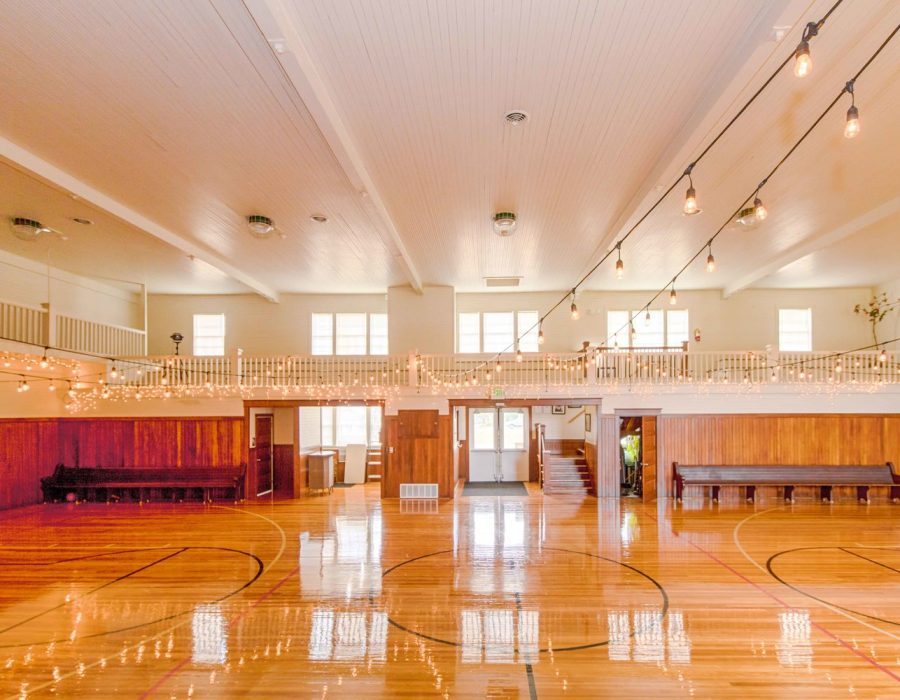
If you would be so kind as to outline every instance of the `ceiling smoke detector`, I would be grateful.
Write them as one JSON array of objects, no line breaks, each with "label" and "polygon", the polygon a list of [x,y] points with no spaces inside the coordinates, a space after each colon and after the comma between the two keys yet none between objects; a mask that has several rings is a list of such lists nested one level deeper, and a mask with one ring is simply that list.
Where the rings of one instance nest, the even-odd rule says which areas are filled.
[{"label": "ceiling smoke detector", "polygon": [[262,239],[268,238],[275,230],[274,222],[268,217],[261,215],[249,215],[247,218],[248,228],[251,234],[255,237]]},{"label": "ceiling smoke detector", "polygon": [[38,240],[41,236],[55,235],[62,240],[67,240],[66,236],[57,231],[48,227],[44,226],[38,221],[22,217],[15,217],[10,219],[10,227],[14,235],[21,240],[30,242]]},{"label": "ceiling smoke detector", "polygon": [[529,119],[528,115],[526,112],[519,110],[513,110],[505,113],[505,120],[509,123],[514,125],[518,125],[523,123]]},{"label": "ceiling smoke detector", "polygon": [[495,232],[501,237],[507,237],[511,236],[517,224],[516,215],[511,212],[498,212],[493,216],[493,221]]}]

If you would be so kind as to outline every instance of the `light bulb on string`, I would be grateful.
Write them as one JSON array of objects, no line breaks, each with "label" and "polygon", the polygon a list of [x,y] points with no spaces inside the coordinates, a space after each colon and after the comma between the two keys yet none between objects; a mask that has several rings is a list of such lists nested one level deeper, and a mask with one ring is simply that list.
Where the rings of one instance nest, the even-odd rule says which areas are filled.
[{"label": "light bulb on string", "polygon": [[624,265],[623,261],[621,257],[621,242],[616,245],[618,257],[615,268],[616,279],[622,279],[624,272]]},{"label": "light bulb on string", "polygon": [[811,73],[813,65],[810,53],[809,40],[818,34],[819,26],[817,22],[809,22],[804,29],[801,40],[794,53],[794,73],[796,77],[802,78],[807,76]]},{"label": "light bulb on string", "polygon": [[544,333],[542,329],[542,320],[539,324],[538,339],[538,343],[539,345],[543,345],[545,341],[545,338]]},{"label": "light bulb on string", "polygon": [[689,178],[689,186],[686,192],[683,208],[683,213],[688,216],[698,214],[700,211],[697,204],[695,187],[693,185],[691,173],[695,164],[691,163],[687,168],[684,173]]},{"label": "light bulb on string", "polygon": [[498,374],[502,372],[503,368],[499,359],[496,363],[495,370]]},{"label": "light bulb on string", "polygon": [[716,262],[712,252],[711,245],[710,243],[709,248],[709,253],[707,257],[706,263],[706,267],[707,271],[711,273],[715,271],[716,267]]},{"label": "light bulb on string", "polygon": [[754,209],[754,215],[759,222],[763,221],[767,218],[768,214],[767,209],[758,195],[757,197],[755,197],[753,205]]},{"label": "light bulb on string", "polygon": [[56,390],[56,386],[53,381],[51,381],[48,388],[49,392],[55,392]]},{"label": "light bulb on string", "polygon": [[878,358],[879,362],[883,364],[887,362],[887,355],[886,350],[882,348]]},{"label": "light bulb on string", "polygon": [[649,309],[649,307],[647,310],[644,318],[644,322],[645,326],[650,326],[651,322],[651,313]]},{"label": "light bulb on string", "polygon": [[845,90],[851,95],[851,105],[847,112],[844,132],[844,136],[849,139],[855,138],[860,133],[859,111],[855,104],[855,85],[853,80],[846,82]]},{"label": "light bulb on string", "polygon": [[523,356],[521,350],[522,349],[517,348],[516,355],[516,362],[519,363],[523,362]]},{"label": "light bulb on string", "polygon": [[669,297],[669,302],[671,306],[677,304],[677,293],[675,289],[674,282],[673,282]]},{"label": "light bulb on string", "polygon": [[49,365],[49,362],[45,351],[41,359],[39,364],[42,369],[46,369]]},{"label": "light bulb on string", "polygon": [[570,313],[572,320],[577,320],[579,317],[579,313],[576,302],[576,291],[573,287],[572,293],[571,291],[572,300],[570,308]]}]

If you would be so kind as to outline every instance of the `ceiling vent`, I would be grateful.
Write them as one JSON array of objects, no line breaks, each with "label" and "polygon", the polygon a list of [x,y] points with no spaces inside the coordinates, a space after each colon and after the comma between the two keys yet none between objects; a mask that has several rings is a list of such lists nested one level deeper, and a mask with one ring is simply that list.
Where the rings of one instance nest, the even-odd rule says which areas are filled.
[{"label": "ceiling vent", "polygon": [[495,233],[501,237],[506,237],[511,236],[517,224],[516,215],[511,212],[497,212],[493,218]]},{"label": "ceiling vent", "polygon": [[514,110],[506,113],[505,116],[505,120],[509,123],[514,125],[518,125],[523,123],[528,120],[528,115],[526,112],[519,110]]},{"label": "ceiling vent", "polygon": [[63,240],[68,240],[65,235],[48,227],[44,226],[38,221],[21,217],[10,218],[10,227],[14,235],[21,240],[28,241],[35,241],[41,237],[49,235],[55,235]]},{"label": "ceiling vent", "polygon": [[273,221],[269,217],[261,215],[249,215],[247,218],[248,229],[254,237],[262,239],[268,238],[276,230]]},{"label": "ceiling vent", "polygon": [[484,279],[486,287],[515,287],[519,286],[522,277],[508,276],[506,277],[485,277]]}]

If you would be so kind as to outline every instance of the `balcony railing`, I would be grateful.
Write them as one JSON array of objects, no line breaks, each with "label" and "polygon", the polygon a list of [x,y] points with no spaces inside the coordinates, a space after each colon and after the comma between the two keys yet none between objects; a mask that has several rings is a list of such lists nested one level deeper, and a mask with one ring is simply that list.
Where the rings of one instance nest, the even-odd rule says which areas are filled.
[{"label": "balcony railing", "polygon": [[229,388],[239,392],[273,388],[284,392],[341,389],[346,393],[378,394],[402,388],[433,393],[484,387],[536,389],[555,387],[579,387],[587,391],[594,387],[672,385],[798,384],[865,385],[900,384],[900,353],[858,352],[838,356],[829,352],[785,353],[760,351],[683,352],[680,348],[637,348],[571,353],[531,353],[501,357],[482,355],[330,356],[245,356],[238,354],[222,357],[176,356],[137,357],[107,362],[108,383],[150,388],[173,387],[204,389]]}]

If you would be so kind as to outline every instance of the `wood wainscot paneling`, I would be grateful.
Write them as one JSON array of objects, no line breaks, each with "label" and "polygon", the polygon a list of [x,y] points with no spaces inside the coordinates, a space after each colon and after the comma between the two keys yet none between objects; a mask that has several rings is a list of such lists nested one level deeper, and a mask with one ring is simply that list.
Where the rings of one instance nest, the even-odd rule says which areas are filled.
[{"label": "wood wainscot paneling", "polygon": [[[659,478],[660,496],[672,496],[672,463],[708,465],[750,464],[755,465],[870,465],[893,461],[896,467],[900,452],[900,416],[870,414],[762,415],[664,415],[659,418]],[[834,488],[833,497],[841,501],[855,501],[855,488]],[[883,502],[888,496],[886,486],[870,489],[870,500]],[[816,499],[814,487],[798,488],[794,493],[800,499]],[[772,494],[760,494],[766,499]]]},{"label": "wood wainscot paneling", "polygon": [[294,449],[293,444],[277,444],[273,446],[274,478],[274,493],[276,498],[290,498],[294,497],[295,490],[294,483],[295,474],[294,469]]},{"label": "wood wainscot paneling", "polygon": [[584,449],[584,439],[565,439],[545,438],[545,451],[551,453],[571,455],[577,454],[579,450]]},{"label": "wood wainscot paneling", "polygon": [[440,498],[453,498],[452,415],[439,415],[437,410],[400,410],[397,416],[384,416],[386,462],[382,482],[382,496],[388,498],[399,498],[400,483],[438,483]]},{"label": "wood wainscot paneling", "polygon": [[59,421],[55,419],[22,420],[0,420],[0,509],[4,509],[39,503],[42,499],[40,484],[40,479],[51,474],[59,461],[58,436]]},{"label": "wood wainscot paneling", "polygon": [[617,416],[611,415],[599,415],[597,419],[597,433],[598,437],[597,452],[597,471],[595,479],[595,487],[598,497],[605,498],[618,498],[620,493],[619,440],[619,428]]},{"label": "wood wainscot paneling", "polygon": [[597,497],[598,491],[597,483],[598,477],[598,449],[597,445],[585,440],[584,450],[585,448],[585,460],[591,475],[591,483],[590,494]]}]

